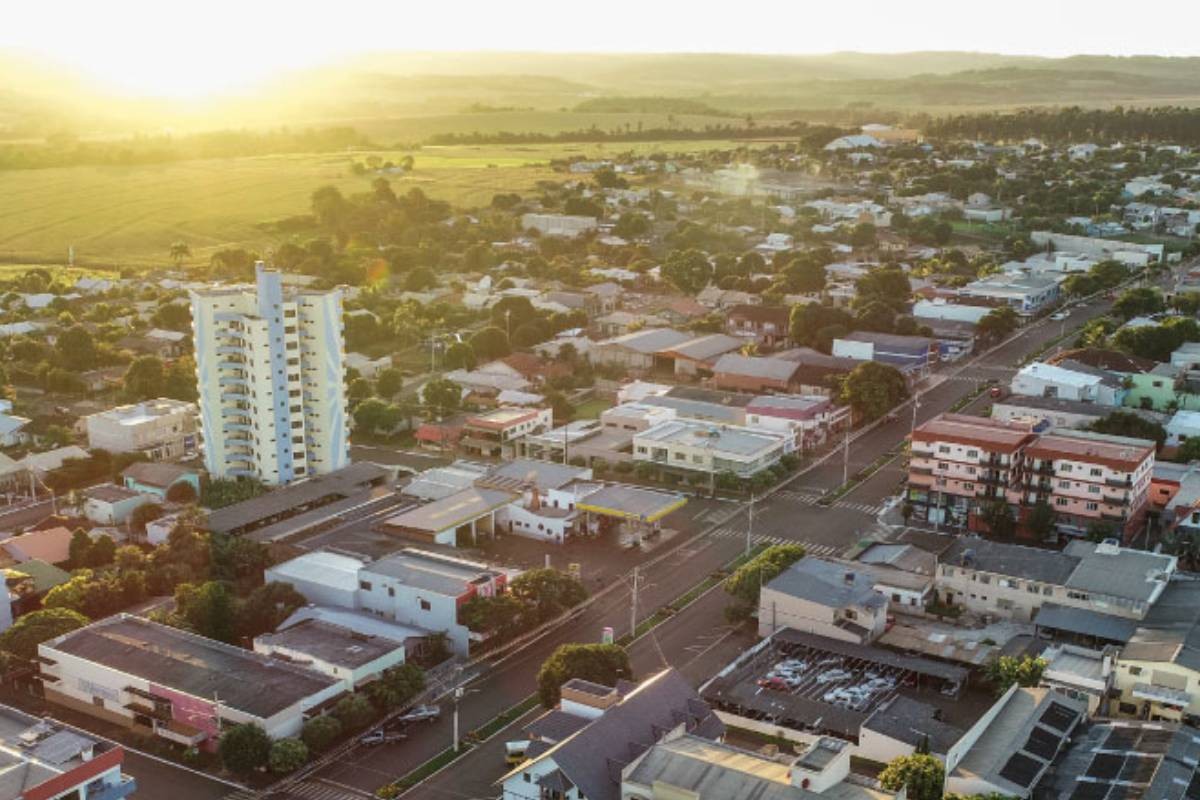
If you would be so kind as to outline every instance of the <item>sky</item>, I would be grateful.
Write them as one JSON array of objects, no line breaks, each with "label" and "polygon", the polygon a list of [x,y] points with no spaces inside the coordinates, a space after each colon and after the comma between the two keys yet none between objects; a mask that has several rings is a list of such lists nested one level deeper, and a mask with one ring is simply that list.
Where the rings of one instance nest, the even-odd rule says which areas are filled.
[{"label": "sky", "polygon": [[1111,54],[1199,55],[1200,1],[1161,0],[1143,15],[1137,6],[1110,0],[1004,0],[990,5],[953,0],[741,0],[717,3],[712,0],[442,0],[340,0],[334,4],[297,0],[106,0],[8,0],[0,22],[0,49],[17,49],[80,69],[96,80],[130,93],[184,97],[242,90],[283,71],[335,62],[366,52],[408,51],[703,52],[808,54],[840,51],[881,52],[951,50],[1058,56],[1080,53]]}]

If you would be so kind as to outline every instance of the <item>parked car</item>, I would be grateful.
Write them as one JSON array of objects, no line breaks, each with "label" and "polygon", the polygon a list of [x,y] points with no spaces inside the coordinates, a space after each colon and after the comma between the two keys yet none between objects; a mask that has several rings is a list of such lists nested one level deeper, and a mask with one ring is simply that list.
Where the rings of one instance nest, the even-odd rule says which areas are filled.
[{"label": "parked car", "polygon": [[408,723],[426,721],[435,721],[440,717],[441,709],[435,705],[418,705],[409,710],[408,712],[396,718],[396,722],[403,722]]},{"label": "parked car", "polygon": [[359,738],[359,743],[366,746],[377,746],[397,742],[406,738],[406,734],[395,732],[388,733],[383,730],[375,730]]},{"label": "parked car", "polygon": [[1067,319],[1070,315],[1070,311],[1067,309],[1063,309],[1051,315],[1050,318],[1052,320],[1059,321]]},{"label": "parked car", "polygon": [[526,753],[530,745],[530,740],[517,740],[507,742],[505,746],[505,764],[510,767],[515,766],[526,760]]}]

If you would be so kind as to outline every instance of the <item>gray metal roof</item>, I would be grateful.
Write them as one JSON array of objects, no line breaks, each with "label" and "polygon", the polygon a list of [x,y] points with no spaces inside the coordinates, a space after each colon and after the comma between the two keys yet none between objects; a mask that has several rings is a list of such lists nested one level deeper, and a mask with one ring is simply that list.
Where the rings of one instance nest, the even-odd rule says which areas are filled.
[{"label": "gray metal roof", "polygon": [[1200,670],[1200,580],[1177,580],[1170,583],[1139,626],[1122,652],[1122,659],[1135,660],[1173,662],[1190,669]]},{"label": "gray metal roof", "polygon": [[676,726],[686,723],[687,730],[712,740],[723,734],[724,727],[683,676],[674,669],[669,668],[652,676],[585,727],[541,755],[539,759],[552,759],[562,773],[590,800],[616,800],[620,795],[620,770]]},{"label": "gray metal roof", "polygon": [[669,346],[664,353],[699,361],[706,361],[714,359],[723,354],[740,349],[745,342],[735,337],[719,333],[715,333],[686,341],[680,344]]},{"label": "gray metal roof", "polygon": [[[877,647],[834,639],[785,627],[774,634],[774,638],[780,642],[799,644],[811,648],[838,655],[871,661],[881,665],[895,667],[926,676],[938,678],[956,684],[964,684],[968,675],[968,670],[958,666],[915,656],[907,656]],[[828,704],[821,703],[822,707],[829,708]]]},{"label": "gray metal roof", "polygon": [[726,353],[717,360],[713,367],[713,372],[751,377],[765,378],[784,382],[789,381],[798,370],[799,366],[796,362],[772,357],[754,357],[731,353]]},{"label": "gray metal roof", "polygon": [[942,564],[962,567],[995,574],[1063,586],[1079,564],[1080,559],[1054,551],[1000,542],[974,537],[963,537],[955,541],[941,557]]},{"label": "gray metal roof", "polygon": [[723,800],[806,800],[817,797],[816,793],[790,784],[787,765],[772,760],[767,757],[691,735],[685,735],[669,742],[655,745],[625,779],[640,786],[652,787],[659,783],[667,787],[677,788],[697,798],[719,798]]},{"label": "gray metal roof", "polygon": [[1085,796],[1094,800],[1125,800],[1136,797],[1151,800],[1181,800],[1195,796],[1192,784],[1200,754],[1200,733],[1190,726],[1160,721],[1119,720],[1095,723],[1089,727],[1059,759],[1046,785],[1039,786],[1039,794],[1057,800]]},{"label": "gray metal roof", "polygon": [[518,490],[526,483],[531,481],[542,491],[553,489],[559,489],[576,480],[586,479],[592,473],[589,469],[550,462],[525,459],[516,459],[504,463],[492,469],[475,483],[480,486]]},{"label": "gray metal roof", "polygon": [[875,581],[871,575],[850,565],[817,558],[806,557],[795,563],[767,584],[766,588],[828,607],[838,609],[853,605],[876,608],[886,605],[886,599],[873,588]]},{"label": "gray metal roof", "polygon": [[644,354],[653,354],[691,340],[695,336],[669,328],[650,328],[626,334],[598,343],[598,346],[614,345]]},{"label": "gray metal roof", "polygon": [[585,717],[564,712],[560,709],[551,709],[533,721],[525,727],[524,733],[532,739],[539,739],[553,744],[563,740],[577,732],[587,725],[591,720]]},{"label": "gray metal roof", "polygon": [[389,518],[383,524],[387,527],[433,534],[463,525],[512,502],[518,495],[512,492],[483,488],[471,487]]},{"label": "gray metal roof", "polygon": [[311,670],[286,664],[259,654],[141,618],[123,614],[102,620],[72,632],[45,646],[194,697],[209,700],[218,698],[221,705],[261,718],[268,718],[339,683],[336,679]]},{"label": "gray metal roof", "polygon": [[937,719],[939,711],[936,707],[899,694],[873,713],[861,727],[914,746],[919,746],[927,739],[931,753],[944,754],[964,736],[964,730]]},{"label": "gray metal roof", "polygon": [[388,476],[386,470],[374,464],[362,462],[328,474],[320,475],[273,490],[261,496],[213,511],[208,515],[207,528],[217,533],[232,532],[270,519],[292,515],[326,499],[343,499]]},{"label": "gray metal roof", "polygon": [[1135,620],[1109,615],[1085,609],[1045,602],[1040,608],[1034,622],[1036,626],[1076,634],[1096,637],[1102,639],[1123,644],[1129,641],[1138,626]]},{"label": "gray metal roof", "polygon": [[1151,602],[1161,591],[1169,575],[1174,572],[1175,557],[1121,547],[1117,553],[1097,543],[1081,540],[1070,542],[1064,552],[1068,555],[1081,558],[1080,563],[1066,583],[1067,588],[1146,602]]},{"label": "gray metal roof", "polygon": [[255,638],[256,643],[283,648],[325,662],[354,669],[368,664],[404,647],[404,642],[381,637],[359,634],[350,629],[315,619],[308,619],[276,633],[263,634]]},{"label": "gray metal roof", "polygon": [[486,565],[409,548],[363,567],[361,574],[365,576],[378,575],[395,579],[405,585],[452,597],[459,597],[467,591],[470,584],[480,579],[491,579],[501,574]]}]

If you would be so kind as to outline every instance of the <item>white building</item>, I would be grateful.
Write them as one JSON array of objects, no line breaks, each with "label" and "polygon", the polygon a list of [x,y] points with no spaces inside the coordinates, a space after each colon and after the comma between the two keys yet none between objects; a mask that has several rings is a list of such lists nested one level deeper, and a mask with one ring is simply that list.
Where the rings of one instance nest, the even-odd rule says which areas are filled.
[{"label": "white building", "polygon": [[402,665],[405,660],[405,642],[379,635],[368,635],[318,619],[303,619],[274,633],[262,634],[253,640],[254,652],[312,669],[341,681],[347,691],[351,692],[378,677],[386,670]]},{"label": "white building", "polygon": [[89,449],[101,449],[115,453],[142,453],[152,461],[180,459],[194,452],[197,446],[196,426],[197,408],[193,403],[166,398],[159,398],[131,405],[120,406],[85,417]]},{"label": "white building", "polygon": [[783,627],[859,644],[870,644],[884,632],[889,604],[887,597],[876,591],[874,577],[849,565],[820,558],[803,558],[762,587],[758,611],[758,632],[760,636],[770,636]]},{"label": "white building", "polygon": [[521,228],[537,230],[544,236],[557,236],[573,238],[598,228],[598,222],[596,217],[572,215],[527,213],[521,217]]},{"label": "white building", "polygon": [[283,290],[280,273],[256,264],[256,287],[240,286],[194,291],[191,298],[205,464],[210,475],[217,478],[250,477],[271,485],[284,484],[298,478],[335,471],[349,465],[341,291]]},{"label": "white building", "polygon": [[681,471],[714,475],[728,472],[741,477],[750,477],[778,462],[785,453],[790,436],[738,426],[708,424],[693,420],[675,419],[660,423],[644,431],[635,433],[633,440],[633,457],[636,462],[646,462]]},{"label": "white building", "polygon": [[[1101,377],[1068,369],[1056,365],[1039,362],[1034,362],[1024,367],[1015,374],[1011,383],[1011,390],[1014,395],[1054,398],[1093,403],[1101,402]],[[1110,402],[1104,405],[1114,405]]]}]

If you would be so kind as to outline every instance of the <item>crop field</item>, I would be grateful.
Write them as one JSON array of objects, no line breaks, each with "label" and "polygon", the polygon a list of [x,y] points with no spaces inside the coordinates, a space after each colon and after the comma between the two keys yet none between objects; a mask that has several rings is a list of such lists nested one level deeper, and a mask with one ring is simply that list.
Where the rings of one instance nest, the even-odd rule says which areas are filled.
[{"label": "crop field", "polygon": [[[279,243],[279,238],[261,224],[308,212],[310,194],[322,185],[335,185],[346,194],[367,191],[372,175],[355,176],[350,168],[352,160],[363,161],[369,152],[297,155],[178,162],[158,165],[64,168],[0,172],[0,264],[66,263],[68,249],[73,246],[77,265],[93,267],[143,267],[167,265],[170,244],[184,240],[191,248],[194,261],[204,261],[221,247],[240,246],[261,251]],[[573,156],[599,157],[617,152],[691,151],[731,146],[728,141],[696,142],[429,147],[412,152],[416,167],[410,175],[389,177],[398,193],[417,186],[431,196],[467,208],[487,204],[497,192],[530,192],[538,181],[555,177],[547,163],[552,159]],[[378,152],[384,160],[400,158],[402,151]]]}]

